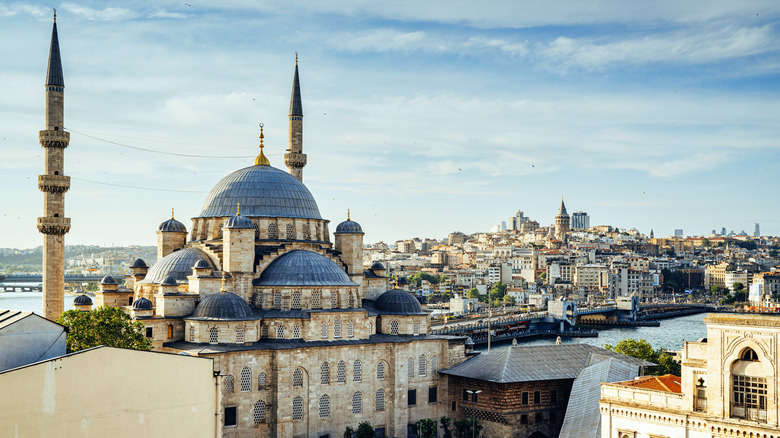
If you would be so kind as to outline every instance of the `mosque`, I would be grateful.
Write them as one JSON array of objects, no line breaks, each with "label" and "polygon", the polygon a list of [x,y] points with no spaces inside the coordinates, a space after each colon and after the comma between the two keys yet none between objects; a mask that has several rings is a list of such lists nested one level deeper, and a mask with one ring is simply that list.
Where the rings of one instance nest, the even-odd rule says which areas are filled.
[{"label": "mosque", "polygon": [[[429,335],[429,316],[412,293],[390,287],[385,268],[379,262],[363,270],[363,229],[349,217],[337,225],[331,242],[328,221],[321,216],[316,201],[302,181],[307,158],[303,151],[303,111],[296,59],[289,115],[289,147],[284,157],[289,173],[272,166],[264,153],[262,124],[260,134],[260,152],[252,165],[229,173],[211,189],[190,229],[173,217],[161,223],[157,231],[158,261],[149,267],[141,258],[134,261],[123,284],[110,277],[103,278],[94,305],[123,307],[142,324],[156,351],[214,358],[214,372],[221,376],[219,392],[222,437],[263,436],[296,437],[341,436],[348,425],[355,428],[363,421],[371,422],[379,436],[407,436],[408,426],[423,418],[437,419],[448,412],[447,379],[436,372],[465,360],[465,338]],[[92,307],[86,295],[75,302],[81,308]]]}]

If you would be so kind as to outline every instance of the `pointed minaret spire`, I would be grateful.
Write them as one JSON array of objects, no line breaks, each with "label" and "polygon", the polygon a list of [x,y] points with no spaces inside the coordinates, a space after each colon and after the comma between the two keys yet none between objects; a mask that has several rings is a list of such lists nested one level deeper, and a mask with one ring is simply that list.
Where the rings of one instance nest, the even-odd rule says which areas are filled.
[{"label": "pointed minaret spire", "polygon": [[298,69],[298,57],[296,52],[296,62],[295,66],[289,116],[289,142],[287,152],[284,156],[285,165],[288,167],[290,173],[302,182],[302,170],[306,163],[306,154],[303,153],[303,131],[302,127],[303,123],[303,116]]},{"label": "pointed minaret spire", "polygon": [[58,40],[58,36],[56,22],[56,8],[54,11],[54,20],[51,39],[49,59],[48,64],[46,86],[57,86],[64,87],[64,83],[61,59]]},{"label": "pointed minaret spire", "polygon": [[564,203],[563,196],[561,199],[561,203],[558,214],[561,215],[566,215],[568,214]]}]

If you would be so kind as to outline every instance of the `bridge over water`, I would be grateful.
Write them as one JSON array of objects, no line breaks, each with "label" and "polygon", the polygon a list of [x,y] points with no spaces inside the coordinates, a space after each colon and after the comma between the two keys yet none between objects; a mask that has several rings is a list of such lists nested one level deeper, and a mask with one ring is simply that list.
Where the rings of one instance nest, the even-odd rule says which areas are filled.
[{"label": "bridge over water", "polygon": [[[32,274],[28,275],[8,275],[4,276],[0,275],[0,290],[7,292],[13,292],[18,290],[23,291],[42,291],[42,275],[38,274]],[[65,275],[64,280],[65,284],[99,283],[103,276],[101,275]]]}]

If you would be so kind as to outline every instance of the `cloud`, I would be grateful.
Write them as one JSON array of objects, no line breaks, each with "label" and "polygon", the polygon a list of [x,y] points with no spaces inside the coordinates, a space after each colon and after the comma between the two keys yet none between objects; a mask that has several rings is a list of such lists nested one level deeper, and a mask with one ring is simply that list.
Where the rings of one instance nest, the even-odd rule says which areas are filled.
[{"label": "cloud", "polygon": [[187,18],[187,15],[183,13],[172,12],[165,10],[159,9],[155,11],[150,13],[146,18],[162,18],[164,19],[169,18],[180,19]]},{"label": "cloud", "polygon": [[495,38],[491,39],[483,36],[476,36],[468,39],[463,45],[464,47],[469,48],[473,47],[480,48],[496,48],[505,53],[515,56],[521,56],[526,55],[529,51],[525,43],[508,41],[504,39],[499,39]]},{"label": "cloud", "polygon": [[37,17],[44,17],[52,15],[52,10],[49,8],[39,7],[21,3],[13,3],[15,4],[5,5],[0,4],[0,17],[13,17],[19,15],[29,15]]},{"label": "cloud", "polygon": [[96,9],[81,5],[72,3],[63,3],[61,7],[68,12],[85,19],[99,21],[114,21],[138,18],[139,14],[129,9],[116,7],[108,7],[101,9]]},{"label": "cloud", "polygon": [[406,32],[388,28],[382,28],[363,31],[338,33],[331,37],[328,42],[331,47],[337,49],[357,53],[370,51],[373,52],[385,52],[389,51],[414,50],[429,47],[426,43],[426,33],[421,31]]}]

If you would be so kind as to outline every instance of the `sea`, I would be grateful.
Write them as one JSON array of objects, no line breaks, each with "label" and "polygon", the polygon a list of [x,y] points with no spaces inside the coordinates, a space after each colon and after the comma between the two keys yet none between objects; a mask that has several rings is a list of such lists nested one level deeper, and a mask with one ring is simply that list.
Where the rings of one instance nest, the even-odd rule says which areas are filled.
[{"label": "sea", "polygon": [[[7,310],[30,311],[42,316],[42,309],[43,305],[41,292],[0,292],[0,310]],[[65,310],[69,310],[74,309],[73,301],[78,295],[65,294],[64,305]]]}]

